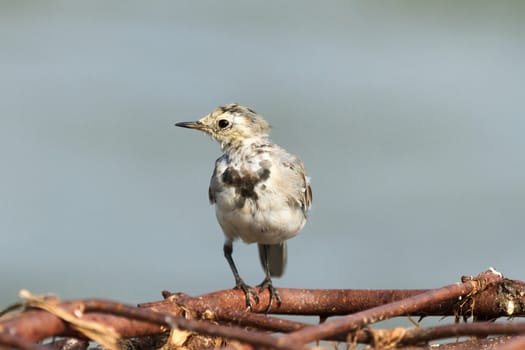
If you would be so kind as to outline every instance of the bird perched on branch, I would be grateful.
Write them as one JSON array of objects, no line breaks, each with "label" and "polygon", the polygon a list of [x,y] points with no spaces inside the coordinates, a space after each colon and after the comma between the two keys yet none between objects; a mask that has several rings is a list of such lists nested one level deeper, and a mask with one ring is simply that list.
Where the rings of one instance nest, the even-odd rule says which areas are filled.
[{"label": "bird perched on branch", "polygon": [[266,289],[270,291],[269,311],[275,299],[279,305],[281,300],[277,290],[273,287],[271,276],[281,276],[284,272],[286,261],[286,240],[292,238],[304,227],[312,199],[312,193],[302,160],[270,141],[269,137],[270,127],[263,117],[251,109],[237,104],[228,104],[218,108],[198,121],[176,123],[176,126],[199,130],[209,135],[219,143],[224,154],[216,160],[209,190],[209,200],[215,207],[217,219],[225,235],[224,253],[235,278],[236,288],[243,290],[246,296],[247,307],[251,308],[251,298],[258,302],[258,295],[254,289],[245,283],[239,274],[232,257],[233,241],[238,238],[247,243],[258,243],[260,261],[266,276],[259,286],[259,291]]}]

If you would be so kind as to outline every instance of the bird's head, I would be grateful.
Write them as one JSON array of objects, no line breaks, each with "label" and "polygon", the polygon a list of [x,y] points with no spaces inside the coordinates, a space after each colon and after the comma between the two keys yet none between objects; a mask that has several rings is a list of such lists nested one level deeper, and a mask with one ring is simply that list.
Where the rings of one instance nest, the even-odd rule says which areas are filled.
[{"label": "bird's head", "polygon": [[247,140],[258,138],[267,138],[271,127],[261,116],[251,109],[237,104],[228,104],[219,107],[211,113],[196,121],[175,123],[176,126],[200,130],[209,135],[220,143],[223,149],[231,148],[237,145],[241,145]]}]

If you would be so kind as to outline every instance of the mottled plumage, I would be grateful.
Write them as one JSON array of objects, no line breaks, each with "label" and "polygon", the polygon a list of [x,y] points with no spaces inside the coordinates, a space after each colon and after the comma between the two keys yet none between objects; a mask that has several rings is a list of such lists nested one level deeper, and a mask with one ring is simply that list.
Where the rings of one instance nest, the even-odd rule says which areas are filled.
[{"label": "mottled plumage", "polygon": [[224,247],[225,255],[236,278],[236,287],[243,289],[247,295],[247,306],[251,305],[250,296],[257,297],[252,288],[246,285],[240,277],[231,256],[233,240],[239,238],[247,243],[258,243],[261,262],[267,276],[259,287],[269,289],[271,294],[270,308],[274,297],[280,302],[279,295],[272,285],[270,276],[279,276],[283,274],[286,262],[286,240],[298,234],[305,224],[307,212],[311,205],[312,199],[311,189],[301,160],[270,141],[269,136],[270,128],[267,122],[253,110],[236,104],[229,104],[220,107],[200,120],[192,122],[177,123],[178,126],[201,130],[219,142],[224,153],[216,162],[209,188],[209,198],[211,203],[215,205],[217,219],[226,237]]}]

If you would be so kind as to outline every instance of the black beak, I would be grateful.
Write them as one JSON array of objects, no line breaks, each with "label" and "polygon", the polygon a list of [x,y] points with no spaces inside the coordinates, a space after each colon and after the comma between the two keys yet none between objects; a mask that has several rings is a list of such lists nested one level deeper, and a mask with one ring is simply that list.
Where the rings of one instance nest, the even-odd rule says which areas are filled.
[{"label": "black beak", "polygon": [[193,129],[202,129],[204,128],[204,124],[203,124],[199,121],[193,121],[189,122],[180,122],[175,124],[175,126]]}]

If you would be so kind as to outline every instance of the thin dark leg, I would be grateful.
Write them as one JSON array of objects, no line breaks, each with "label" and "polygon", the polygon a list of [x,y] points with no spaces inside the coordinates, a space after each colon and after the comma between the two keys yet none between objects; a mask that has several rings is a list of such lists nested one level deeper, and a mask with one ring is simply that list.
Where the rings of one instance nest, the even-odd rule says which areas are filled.
[{"label": "thin dark leg", "polygon": [[248,309],[251,309],[252,304],[251,303],[251,298],[252,296],[257,304],[259,301],[258,295],[255,290],[244,282],[240,276],[233,260],[232,256],[233,248],[233,244],[232,240],[227,239],[224,243],[223,249],[225,257],[229,265],[234,276],[236,285],[235,288],[243,290],[245,294],[246,298],[246,305]]},{"label": "thin dark leg", "polygon": [[269,313],[273,304],[273,301],[276,300],[279,307],[281,303],[281,299],[279,294],[277,290],[273,286],[270,273],[269,249],[269,245],[261,245],[263,248],[263,261],[265,276],[265,278],[262,283],[258,286],[260,292],[267,288],[270,294],[269,304],[266,310],[266,313]]}]

